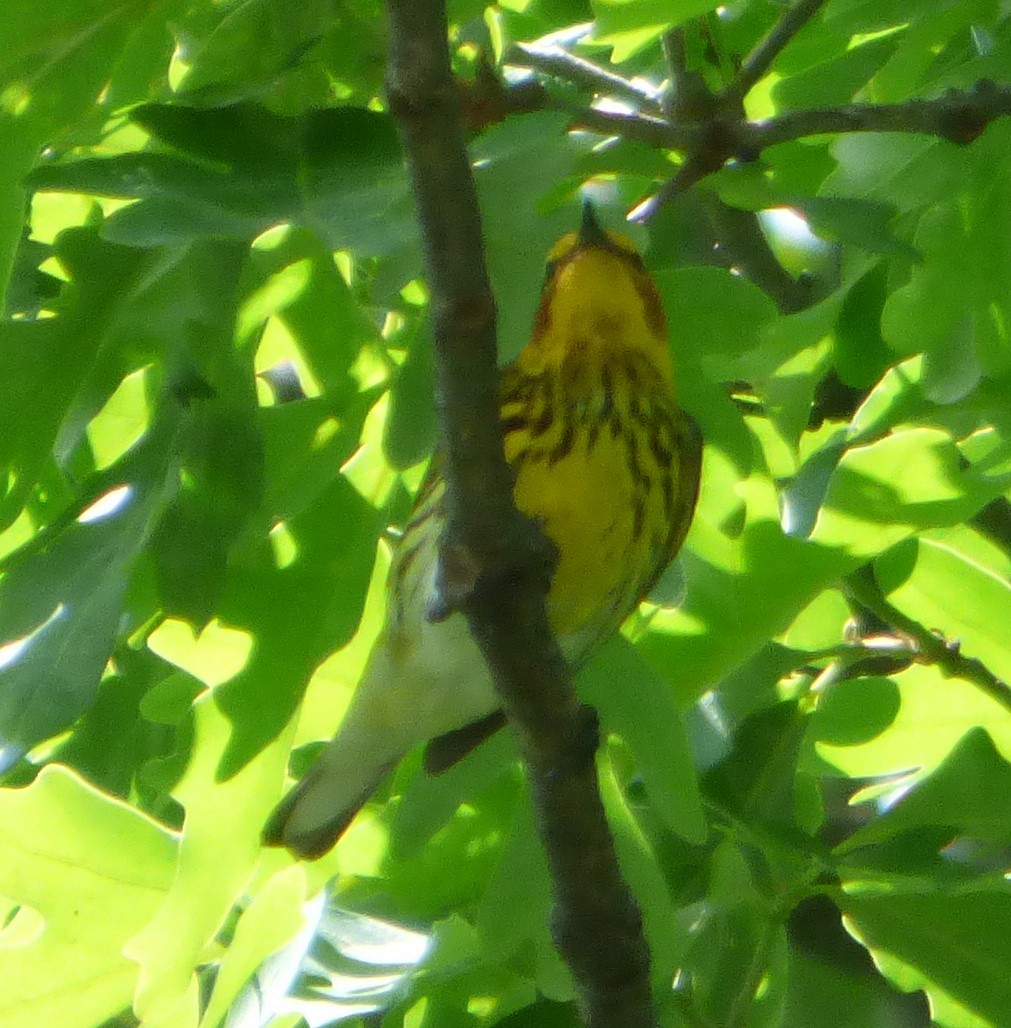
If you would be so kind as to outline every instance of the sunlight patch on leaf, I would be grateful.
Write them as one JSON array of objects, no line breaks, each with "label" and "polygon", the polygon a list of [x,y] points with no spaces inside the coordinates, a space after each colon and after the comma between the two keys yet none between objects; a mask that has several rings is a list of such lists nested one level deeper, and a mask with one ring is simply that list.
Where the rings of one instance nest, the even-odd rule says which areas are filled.
[{"label": "sunlight patch on leaf", "polygon": [[28,788],[0,790],[0,893],[36,911],[46,924],[42,933],[32,932],[30,914],[16,931],[21,913],[0,937],[0,1020],[6,1028],[24,1028],[44,1024],[89,1028],[128,1008],[137,970],[121,951],[126,940],[147,922],[164,898],[174,875],[177,841],[172,834],[120,800],[100,792],[66,768],[50,764]]},{"label": "sunlight patch on leaf", "polygon": [[819,511],[812,538],[823,545],[841,547],[854,556],[866,558],[882,552],[920,529],[960,523],[1000,490],[996,486],[991,490],[963,470],[958,449],[949,433],[933,428],[920,427],[897,431],[869,445],[851,447],[842,457],[830,481],[824,506]]},{"label": "sunlight patch on leaf", "polygon": [[134,1008],[141,1020],[153,1023],[172,1014],[194,986],[196,967],[208,958],[227,915],[249,885],[261,853],[260,829],[277,799],[290,745],[290,731],[284,731],[236,774],[222,782],[217,772],[231,733],[231,723],[215,704],[213,694],[204,694],[194,705],[196,739],[192,756],[183,777],[172,793],[186,810],[177,875],[158,912],[129,941],[123,951],[141,967]]},{"label": "sunlight patch on leaf", "polygon": [[122,510],[131,500],[134,490],[130,485],[121,484],[106,492],[79,514],[76,520],[80,524],[91,524],[114,516]]},{"label": "sunlight patch on leaf", "polygon": [[137,444],[149,427],[151,416],[147,395],[149,368],[143,368],[126,376],[87,427],[87,435],[95,460],[96,469],[101,470],[112,465]]},{"label": "sunlight patch on leaf", "polygon": [[384,544],[379,546],[368,589],[360,623],[352,639],[345,645],[325,659],[316,669],[309,681],[302,704],[293,745],[298,746],[332,736],[337,727],[350,700],[351,694],[361,675],[376,638],[381,628],[386,606],[386,582],[390,565],[390,547]]},{"label": "sunlight patch on leaf", "polygon": [[151,651],[170,663],[186,671],[212,689],[237,676],[248,663],[254,647],[254,639],[248,632],[226,626],[215,617],[198,635],[189,623],[180,619],[168,618],[148,636],[147,644]]},{"label": "sunlight patch on leaf", "polygon": [[287,365],[294,369],[301,391],[308,397],[316,397],[322,394],[322,387],[315,377],[293,333],[284,321],[279,317],[271,316],[266,320],[255,356],[254,366],[256,373],[260,375],[281,365]]},{"label": "sunlight patch on leaf", "polygon": [[287,568],[297,560],[298,554],[298,543],[287,524],[281,520],[273,526],[269,533],[269,538],[274,554],[276,566],[280,570]]},{"label": "sunlight patch on leaf", "polygon": [[[920,778],[940,764],[966,732],[977,726],[985,728],[1005,759],[1011,759],[1011,726],[1006,709],[967,681],[946,676],[935,666],[917,664],[886,679],[854,679],[831,686],[832,702],[820,705],[811,719],[810,734],[817,757],[850,778],[873,778],[912,771]],[[891,696],[881,697],[882,720],[877,731],[868,736],[868,714],[876,684],[877,692],[897,693],[898,707],[893,709]],[[850,745],[839,744],[838,740],[849,737]]]},{"label": "sunlight patch on leaf", "polygon": [[18,638],[10,640],[0,646],[0,669],[7,668],[23,658],[35,642],[39,640],[50,626],[65,614],[66,608],[63,603],[59,603],[48,616],[30,632]]},{"label": "sunlight patch on leaf", "polygon": [[375,507],[380,508],[386,504],[399,479],[398,473],[385,458],[382,442],[385,423],[389,407],[389,393],[384,393],[366,416],[362,431],[360,447],[342,467],[341,472],[362,497]]},{"label": "sunlight patch on leaf", "polygon": [[34,538],[37,532],[37,527],[29,511],[25,508],[12,522],[9,527],[0,533],[0,562],[9,555]]},{"label": "sunlight patch on leaf", "polygon": [[266,282],[250,295],[238,309],[236,332],[238,340],[244,341],[269,317],[293,303],[305,292],[312,278],[312,261],[307,257],[288,264],[268,278]]},{"label": "sunlight patch on leaf", "polygon": [[59,233],[68,227],[75,225],[84,225],[95,210],[95,201],[86,195],[75,193],[70,193],[38,191],[32,194],[30,220],[33,238],[44,243],[51,244]]}]

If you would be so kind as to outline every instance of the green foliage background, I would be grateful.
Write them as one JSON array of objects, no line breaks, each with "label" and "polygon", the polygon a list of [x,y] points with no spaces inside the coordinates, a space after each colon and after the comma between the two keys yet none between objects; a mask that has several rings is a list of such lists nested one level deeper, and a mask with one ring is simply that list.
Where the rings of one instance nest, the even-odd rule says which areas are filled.
[{"label": "green foliage background", "polygon": [[[378,0],[68,1],[56,6],[12,0],[0,42],[0,274],[6,286],[0,345],[0,791],[0,1025],[320,1025],[338,1017],[387,1028],[575,1025],[570,977],[549,943],[547,878],[511,740],[504,734],[437,780],[410,757],[329,857],[305,868],[259,846],[259,831],[291,768],[297,774],[338,721],[381,619],[386,527],[404,518],[434,441],[430,350],[416,226],[394,127],[381,102],[386,28]],[[663,1024],[717,1026],[1009,1025],[1011,898],[1005,876],[1011,850],[1011,714],[1007,690],[929,654],[914,660],[907,631],[936,633],[1001,680],[1011,680],[1008,489],[1011,485],[1011,122],[999,119],[967,148],[923,136],[862,134],[791,141],[712,175],[633,234],[665,295],[683,400],[707,437],[702,500],[677,572],[579,679],[605,726],[601,784],[625,873],[643,909]],[[751,117],[852,100],[896,102],[1011,76],[1011,15],[998,0],[829,0],[746,99]],[[571,116],[549,110],[507,118],[471,138],[505,359],[525,341],[549,244],[574,225],[585,182],[610,226],[673,173],[670,156],[643,145],[567,131]],[[717,87],[784,10],[770,0],[640,2],[610,0],[451,2],[460,74],[471,75],[475,57],[592,21],[577,51],[658,85],[665,75],[658,39],[672,23],[685,23],[691,61]],[[792,207],[822,240],[773,238],[787,267],[810,281],[811,303],[792,315],[716,259],[706,240],[718,204],[749,212]]]}]

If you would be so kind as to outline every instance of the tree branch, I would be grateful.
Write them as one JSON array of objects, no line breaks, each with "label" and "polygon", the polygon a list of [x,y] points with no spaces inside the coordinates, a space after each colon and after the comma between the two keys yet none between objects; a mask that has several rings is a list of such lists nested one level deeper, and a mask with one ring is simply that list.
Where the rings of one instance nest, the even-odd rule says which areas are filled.
[{"label": "tree branch", "polygon": [[727,106],[739,106],[747,94],[767,72],[776,58],[793,38],[824,4],[825,0],[798,0],[779,20],[743,61],[735,79],[721,94],[721,102]]},{"label": "tree branch", "polygon": [[658,147],[681,151],[707,150],[717,167],[732,156],[755,160],[765,148],[810,136],[838,133],[865,132],[907,133],[934,136],[962,145],[973,142],[994,119],[1011,114],[1011,85],[981,80],[968,90],[949,90],[944,96],[933,99],[915,99],[893,104],[853,104],[794,111],[756,122],[719,117],[706,122],[677,124],[640,114],[618,114],[561,102],[540,91],[526,91],[510,109],[518,113],[547,109],[566,111],[573,116],[573,127],[645,142]]},{"label": "tree branch", "polygon": [[957,144],[967,144],[977,138],[991,121],[1011,113],[1011,85],[998,84],[988,80],[981,80],[968,90],[949,90],[944,96],[933,99],[916,99],[894,104],[854,104],[789,112],[760,122],[742,123],[734,133],[741,152],[757,152],[774,145],[809,136],[832,133],[867,132],[912,133],[940,137]]},{"label": "tree branch", "polygon": [[459,117],[458,96],[451,79],[444,0],[387,0],[390,22],[390,52],[387,86],[390,108],[399,124],[419,214],[431,296],[443,467],[446,480],[448,525],[443,545],[441,578],[446,610],[462,609],[485,657],[524,758],[554,889],[553,927],[556,943],[572,970],[590,1028],[651,1028],[655,1023],[650,1000],[649,960],[639,913],[621,877],[597,787],[593,755],[597,739],[595,722],[578,706],[567,667],[548,626],[544,603],[552,559],[540,530],[515,510],[498,413],[494,305],[485,267],[477,202]]},{"label": "tree branch", "polygon": [[792,277],[783,267],[775,256],[753,212],[730,207],[714,194],[700,189],[698,196],[710,218],[718,248],[716,255],[723,266],[740,268],[741,273],[774,300],[781,313],[794,313],[809,307],[819,295],[814,283]]}]

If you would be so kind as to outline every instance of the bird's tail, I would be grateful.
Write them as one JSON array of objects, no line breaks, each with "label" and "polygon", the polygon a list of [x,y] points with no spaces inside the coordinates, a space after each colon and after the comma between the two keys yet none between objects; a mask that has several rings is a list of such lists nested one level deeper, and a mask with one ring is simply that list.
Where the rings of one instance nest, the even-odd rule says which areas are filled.
[{"label": "bird's tail", "polygon": [[321,858],[334,846],[365,802],[391,767],[393,762],[382,765],[369,775],[366,784],[361,784],[362,776],[356,773],[352,779],[357,792],[349,795],[348,780],[324,755],[317,763],[288,793],[274,810],[263,831],[264,845],[287,847],[297,858],[311,860]]},{"label": "bird's tail", "polygon": [[[499,704],[489,675],[464,619],[458,614],[444,623],[431,624],[418,618],[422,630],[412,639],[380,637],[337,733],[301,782],[284,798],[269,820],[263,835],[266,844],[284,846],[301,858],[318,859],[334,845],[365,801],[387,773],[413,746],[441,737],[428,766],[435,770],[448,766],[497,727],[500,721],[489,717]],[[473,722],[481,723],[473,728],[465,728]]]},{"label": "bird's tail", "polygon": [[390,684],[395,681],[395,669],[391,666],[386,646],[381,639],[377,644],[336,735],[331,739],[311,768],[281,801],[267,822],[262,835],[265,845],[286,847],[299,858],[316,859],[324,855],[338,840],[360,809],[388,772],[417,740],[403,709],[396,703],[386,702]]}]

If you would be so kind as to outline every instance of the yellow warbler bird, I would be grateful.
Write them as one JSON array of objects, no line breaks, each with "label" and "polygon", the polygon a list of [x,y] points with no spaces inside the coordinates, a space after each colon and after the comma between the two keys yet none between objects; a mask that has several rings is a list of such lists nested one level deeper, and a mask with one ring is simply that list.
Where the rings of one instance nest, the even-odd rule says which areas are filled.
[{"label": "yellow warbler bird", "polygon": [[[514,364],[502,370],[500,408],[507,459],[515,475],[516,507],[538,520],[559,553],[547,599],[548,620],[569,662],[577,664],[617,630],[678,551],[692,519],[699,483],[702,440],[693,420],[676,407],[666,321],[657,290],[638,253],[625,238],[600,229],[588,205],[580,232],[560,238],[548,255],[547,275],[530,340]],[[330,849],[389,769],[413,746],[427,741],[426,767],[437,771],[452,763],[502,724],[492,680],[461,613],[435,623],[430,617],[440,538],[445,522],[443,481],[436,472],[430,475],[399,543],[390,572],[387,621],[339,729],[315,765],[274,811],[263,836],[268,844],[286,846],[301,857],[316,858]]]}]

